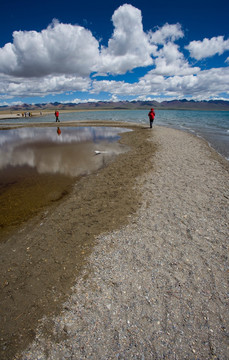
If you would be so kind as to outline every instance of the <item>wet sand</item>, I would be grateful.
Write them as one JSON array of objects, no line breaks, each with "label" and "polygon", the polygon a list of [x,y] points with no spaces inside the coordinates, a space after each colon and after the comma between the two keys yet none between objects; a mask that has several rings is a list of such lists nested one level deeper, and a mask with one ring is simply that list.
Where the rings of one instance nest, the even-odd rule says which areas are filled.
[{"label": "wet sand", "polygon": [[[1,272],[3,276],[1,300],[1,310],[3,317],[1,324],[1,359],[12,359],[15,354],[23,359],[142,359],[228,359],[228,306],[227,301],[228,281],[228,162],[222,158],[203,141],[189,134],[156,126],[152,129],[136,127],[133,132],[122,135],[122,142],[130,146],[131,151],[120,155],[106,167],[96,173],[81,179],[74,187],[71,195],[59,204],[49,208],[17,231],[2,247]],[[26,351],[21,355],[21,351],[27,347]]]}]

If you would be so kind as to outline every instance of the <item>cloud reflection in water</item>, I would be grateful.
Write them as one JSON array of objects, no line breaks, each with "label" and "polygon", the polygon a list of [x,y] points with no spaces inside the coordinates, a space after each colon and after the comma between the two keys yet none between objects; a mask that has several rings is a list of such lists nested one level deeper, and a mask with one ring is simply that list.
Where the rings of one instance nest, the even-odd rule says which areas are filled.
[{"label": "cloud reflection in water", "polygon": [[[89,173],[101,167],[107,158],[124,151],[124,147],[117,143],[119,137],[118,134],[129,130],[120,128],[102,127],[66,127],[60,128],[51,127],[47,128],[23,128],[0,131],[0,171],[10,166],[17,167],[28,166],[36,169],[40,173],[58,173],[72,176],[76,176]],[[99,156],[94,156],[96,150],[107,151]]]}]

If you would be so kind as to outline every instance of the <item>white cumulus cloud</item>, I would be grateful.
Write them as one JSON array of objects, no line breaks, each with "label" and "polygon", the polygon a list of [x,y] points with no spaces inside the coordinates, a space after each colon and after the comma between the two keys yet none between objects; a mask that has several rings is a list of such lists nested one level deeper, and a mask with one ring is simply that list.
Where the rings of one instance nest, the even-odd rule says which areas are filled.
[{"label": "white cumulus cloud", "polygon": [[222,55],[225,51],[229,50],[229,39],[225,40],[224,41],[224,36],[219,36],[217,37],[212,37],[211,39],[205,38],[201,41],[194,41],[190,42],[188,46],[184,47],[190,52],[191,57],[192,57],[198,60],[216,55],[217,54]]},{"label": "white cumulus cloud", "polygon": [[32,31],[15,31],[13,34],[13,44],[9,43],[0,49],[0,72],[11,75],[23,77],[39,77],[52,74],[76,74],[79,76],[89,75],[98,59],[99,53],[99,44],[90,31],[82,27],[76,25],[64,24],[54,21],[48,28],[40,32]]},{"label": "white cumulus cloud", "polygon": [[197,67],[191,67],[188,62],[185,58],[183,54],[179,51],[179,47],[175,44],[170,42],[166,44],[165,44],[163,48],[162,49],[158,51],[157,56],[158,56],[155,61],[156,69],[151,71],[154,73],[168,76],[179,75],[187,75],[195,73],[201,70]]},{"label": "white cumulus cloud", "polygon": [[167,41],[172,42],[184,37],[184,33],[183,32],[180,24],[179,23],[170,25],[171,24],[166,23],[163,27],[159,28],[154,32],[150,31],[149,34],[150,42],[157,44],[163,44],[167,42]]},{"label": "white cumulus cloud", "polygon": [[150,54],[157,48],[149,43],[147,35],[143,30],[141,11],[131,5],[126,4],[120,7],[113,13],[112,19],[114,26],[114,31],[112,37],[108,43],[108,47],[102,47],[101,52],[99,71],[102,71],[115,74],[122,74],[129,70],[141,66],[147,66],[152,64],[153,60]]},{"label": "white cumulus cloud", "polygon": [[[87,91],[90,87],[91,82],[89,78],[84,78],[75,76],[71,76],[63,74],[55,76],[54,75],[50,75],[43,78],[27,78],[0,76],[0,85],[1,93],[4,94],[5,98],[9,98],[13,96],[44,96],[50,94],[59,94],[68,91]],[[7,97],[6,94],[10,94]]]},{"label": "white cumulus cloud", "polygon": [[158,96],[163,95],[181,98],[188,96],[192,96],[197,99],[217,97],[217,94],[229,91],[228,90],[229,78],[229,68],[220,68],[214,69],[200,71],[196,74],[176,75],[167,77],[159,74],[156,74],[152,71],[149,72],[137,82],[129,84],[123,81],[110,81],[106,80],[93,82],[93,91],[98,92],[102,91],[121,96],[129,95],[138,96],[148,96],[153,95]]}]

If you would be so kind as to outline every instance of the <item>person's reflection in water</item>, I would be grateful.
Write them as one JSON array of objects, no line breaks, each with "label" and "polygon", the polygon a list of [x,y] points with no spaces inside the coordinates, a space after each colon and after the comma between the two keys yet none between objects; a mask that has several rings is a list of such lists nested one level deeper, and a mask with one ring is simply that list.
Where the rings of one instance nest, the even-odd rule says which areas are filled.
[{"label": "person's reflection in water", "polygon": [[58,136],[62,135],[61,134],[61,131],[59,127],[58,126],[57,131]]}]

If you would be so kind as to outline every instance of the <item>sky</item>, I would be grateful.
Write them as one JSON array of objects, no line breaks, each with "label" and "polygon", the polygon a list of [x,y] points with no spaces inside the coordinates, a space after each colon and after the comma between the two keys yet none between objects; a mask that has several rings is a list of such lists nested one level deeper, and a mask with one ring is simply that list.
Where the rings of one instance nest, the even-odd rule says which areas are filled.
[{"label": "sky", "polygon": [[229,101],[229,28],[228,21],[229,3],[225,0],[194,0],[190,1],[178,0],[135,0],[127,2],[116,0],[103,1],[75,0],[20,0],[9,0],[1,3],[0,40],[0,106],[25,103],[31,104],[52,102],[75,103],[94,101],[155,100],[159,101],[176,99],[201,100],[221,99]]}]

